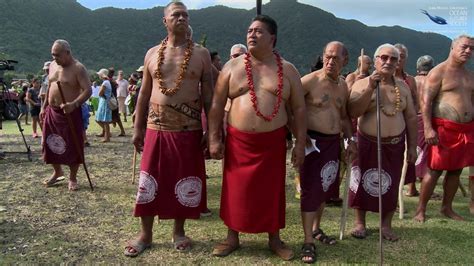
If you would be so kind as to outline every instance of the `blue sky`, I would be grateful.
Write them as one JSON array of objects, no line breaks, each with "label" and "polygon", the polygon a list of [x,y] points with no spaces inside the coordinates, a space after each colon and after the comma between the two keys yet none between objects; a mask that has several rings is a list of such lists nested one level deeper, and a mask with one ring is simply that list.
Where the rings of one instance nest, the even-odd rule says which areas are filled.
[{"label": "blue sky", "polygon": [[[332,13],[339,18],[350,19],[355,19],[370,26],[379,26],[384,25],[391,26],[396,25],[424,32],[434,32],[442,34],[452,38],[463,33],[474,35],[474,1],[470,0],[298,0],[298,2],[312,5]],[[143,9],[166,5],[170,1],[166,0],[76,0],[87,8],[94,9],[111,6],[119,8],[130,8]],[[255,7],[256,0],[182,0],[191,9],[197,9],[217,5],[225,5],[230,7],[250,9]],[[440,16],[447,20],[448,25],[439,25],[434,23],[421,13],[420,9],[427,10],[430,14]],[[263,0],[264,4],[269,2],[269,0]]]}]

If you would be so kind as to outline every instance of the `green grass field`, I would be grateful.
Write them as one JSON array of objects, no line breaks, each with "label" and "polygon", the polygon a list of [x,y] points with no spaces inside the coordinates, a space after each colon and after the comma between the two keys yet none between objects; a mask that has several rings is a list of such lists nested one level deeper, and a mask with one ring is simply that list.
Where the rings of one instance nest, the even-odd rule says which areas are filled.
[{"label": "green grass field", "polygon": [[[291,262],[282,262],[267,249],[267,236],[263,234],[254,235],[244,234],[241,238],[242,248],[226,258],[211,257],[212,246],[224,238],[227,230],[218,215],[221,183],[221,161],[207,161],[208,185],[208,204],[213,213],[211,217],[188,221],[186,225],[187,233],[194,241],[193,249],[188,253],[179,253],[172,248],[171,239],[172,221],[167,220],[155,222],[153,247],[137,258],[127,258],[122,254],[126,241],[135,237],[140,228],[139,219],[132,217],[137,185],[131,185],[131,166],[133,151],[130,138],[132,131],[130,122],[125,124],[128,137],[118,138],[119,128],[112,128],[112,142],[103,145],[95,135],[100,131],[92,117],[88,133],[92,146],[86,149],[86,160],[95,188],[94,193],[89,190],[83,169],[79,171],[80,190],[74,193],[67,191],[67,182],[62,182],[57,187],[45,188],[40,182],[51,174],[52,168],[42,163],[40,140],[31,138],[31,126],[25,126],[25,136],[33,152],[33,161],[29,162],[25,154],[9,153],[0,163],[0,264],[53,264],[66,263],[95,264],[99,263],[114,264],[247,264],[301,264],[299,257]],[[412,221],[418,198],[405,198],[407,212],[405,220],[398,220],[398,213],[394,219],[394,230],[402,239],[396,243],[384,242],[385,264],[474,264],[474,217],[469,214],[468,206],[469,198],[457,193],[453,207],[468,221],[459,223],[442,217],[439,213],[440,201],[429,201],[428,222],[422,224]],[[318,264],[374,264],[378,262],[378,215],[370,213],[368,217],[369,237],[362,241],[348,236],[334,246],[323,245],[317,242]],[[294,169],[287,167],[287,205],[286,228],[281,231],[282,238],[298,255],[303,238],[298,201],[294,196],[295,191],[293,183]],[[14,121],[4,121],[3,128],[0,132],[0,150],[10,152],[21,152],[25,150]],[[324,214],[322,227],[329,235],[338,236],[341,208],[328,207]],[[353,212],[349,210],[347,236],[353,222]],[[462,181],[467,188],[467,179],[464,174]],[[442,191],[440,179],[437,192]]]}]

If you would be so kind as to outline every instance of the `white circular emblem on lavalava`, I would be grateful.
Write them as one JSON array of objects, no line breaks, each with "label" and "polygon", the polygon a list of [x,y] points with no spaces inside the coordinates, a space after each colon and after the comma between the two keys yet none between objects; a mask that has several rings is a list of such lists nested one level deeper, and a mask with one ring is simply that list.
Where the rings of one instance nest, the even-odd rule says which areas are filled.
[{"label": "white circular emblem on lavalava", "polygon": [[415,163],[416,166],[420,164],[423,159],[424,153],[423,149],[420,147],[418,145],[416,149],[417,153],[417,159]]},{"label": "white circular emblem on lavalava", "polygon": [[337,173],[339,165],[339,162],[334,161],[330,161],[325,164],[320,173],[322,181],[323,191],[326,192],[328,191],[330,186],[334,183],[337,177]]},{"label": "white circular emblem on lavalava", "polygon": [[[370,195],[374,197],[378,197],[379,193],[378,171],[377,168],[372,168],[367,170],[364,174],[362,178],[362,184],[365,191]],[[381,169],[381,194],[384,195],[390,188],[392,182],[391,177],[388,173]]]},{"label": "white circular emblem on lavalava", "polygon": [[136,201],[137,204],[146,204],[151,202],[154,200],[158,190],[158,185],[154,177],[144,171],[141,171],[140,174],[137,194]]},{"label": "white circular emblem on lavalava", "polygon": [[175,193],[178,200],[183,206],[190,207],[198,207],[201,201],[202,187],[202,182],[200,178],[195,176],[191,176],[182,179],[178,181],[175,187]]},{"label": "white circular emblem on lavalava", "polygon": [[357,193],[358,188],[360,183],[361,176],[361,172],[360,167],[356,166],[353,166],[351,169],[350,188],[350,189],[353,193]]},{"label": "white circular emblem on lavalava", "polygon": [[50,134],[47,138],[46,142],[49,149],[54,153],[60,155],[65,153],[66,149],[66,143],[64,139],[59,135],[55,134]]}]

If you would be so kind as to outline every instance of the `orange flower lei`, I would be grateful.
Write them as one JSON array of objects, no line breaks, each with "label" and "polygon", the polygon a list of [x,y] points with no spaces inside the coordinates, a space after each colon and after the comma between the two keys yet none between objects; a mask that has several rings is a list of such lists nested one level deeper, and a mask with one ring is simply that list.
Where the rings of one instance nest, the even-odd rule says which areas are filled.
[{"label": "orange flower lei", "polygon": [[164,82],[162,78],[161,69],[161,65],[163,65],[165,57],[164,54],[164,50],[166,49],[168,38],[164,38],[166,39],[162,40],[160,49],[158,51],[157,68],[154,72],[154,77],[158,79],[159,84],[161,92],[165,95],[171,96],[177,93],[181,85],[192,55],[194,44],[191,39],[187,39],[187,46],[185,52],[185,56],[180,68],[180,72],[175,82],[175,88],[166,88]]}]

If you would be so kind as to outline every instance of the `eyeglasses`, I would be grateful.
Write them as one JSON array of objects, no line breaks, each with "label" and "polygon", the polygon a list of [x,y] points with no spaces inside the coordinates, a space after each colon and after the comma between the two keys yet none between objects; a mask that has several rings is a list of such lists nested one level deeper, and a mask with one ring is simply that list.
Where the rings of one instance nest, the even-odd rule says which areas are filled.
[{"label": "eyeglasses", "polygon": [[376,58],[380,58],[383,62],[386,62],[390,60],[391,61],[398,62],[399,58],[397,57],[386,55],[380,55],[376,56]]}]

